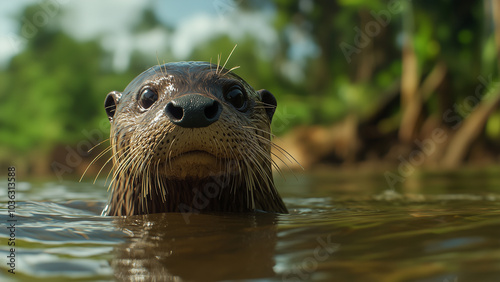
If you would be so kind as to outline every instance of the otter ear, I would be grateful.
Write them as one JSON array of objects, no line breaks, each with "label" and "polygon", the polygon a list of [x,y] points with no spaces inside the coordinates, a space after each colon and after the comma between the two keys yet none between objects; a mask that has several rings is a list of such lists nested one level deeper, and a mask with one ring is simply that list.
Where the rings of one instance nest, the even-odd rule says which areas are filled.
[{"label": "otter ear", "polygon": [[104,105],[106,113],[108,117],[109,121],[112,121],[116,111],[116,107],[121,97],[122,93],[117,91],[111,91],[106,97]]},{"label": "otter ear", "polygon": [[261,96],[261,100],[264,104],[265,109],[270,121],[271,122],[277,106],[277,102],[273,94],[267,90],[266,89],[262,89],[256,92]]}]

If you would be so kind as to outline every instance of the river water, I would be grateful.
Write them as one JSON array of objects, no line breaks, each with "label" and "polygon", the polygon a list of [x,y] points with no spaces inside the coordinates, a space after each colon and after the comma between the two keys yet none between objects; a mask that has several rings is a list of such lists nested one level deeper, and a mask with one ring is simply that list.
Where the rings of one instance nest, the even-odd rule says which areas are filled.
[{"label": "river water", "polygon": [[[0,281],[128,281],[204,281],[223,280],[284,281],[500,281],[500,180],[499,167],[480,170],[439,173],[415,173],[400,186],[389,188],[383,173],[329,172],[287,174],[284,178],[276,176],[277,185],[291,214],[279,215],[261,213],[253,214],[159,214],[118,218],[99,216],[107,198],[106,188],[103,182],[96,183],[71,181],[17,182],[15,225],[15,274],[9,273],[8,256],[12,256],[8,240],[13,230],[5,228],[0,229],[2,259]],[[0,221],[8,227],[7,180],[3,178],[1,186]]]}]

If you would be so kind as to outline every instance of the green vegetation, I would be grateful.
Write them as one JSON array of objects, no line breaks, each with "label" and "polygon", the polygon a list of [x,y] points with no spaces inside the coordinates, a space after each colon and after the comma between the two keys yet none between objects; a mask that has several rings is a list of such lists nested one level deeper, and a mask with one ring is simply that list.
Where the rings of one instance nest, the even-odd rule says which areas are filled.
[{"label": "green vegetation", "polygon": [[[456,138],[446,140],[453,152],[442,152],[444,163],[460,162],[470,157],[471,146],[479,146],[481,152],[498,152],[494,145],[498,143],[500,114],[495,110],[500,98],[497,90],[499,37],[494,27],[500,22],[486,5],[497,7],[496,2],[418,1],[369,1],[365,0],[313,1],[272,1],[275,11],[272,23],[279,40],[272,50],[264,50],[256,38],[248,35],[237,41],[227,35],[221,35],[195,48],[190,56],[192,60],[216,61],[219,53],[225,59],[234,45],[239,45],[227,64],[242,66],[236,72],[257,88],[266,88],[275,94],[279,102],[274,128],[276,134],[282,135],[299,125],[321,125],[327,127],[355,116],[357,137],[361,142],[352,159],[364,161],[372,150],[381,158],[388,156],[391,144],[401,144],[410,150],[415,147],[411,140],[428,137],[431,128],[441,128]],[[67,145],[74,146],[85,137],[81,131],[99,128],[106,118],[102,107],[105,95],[112,90],[122,90],[133,77],[158,61],[176,61],[169,45],[155,54],[133,53],[128,71],[117,73],[111,67],[111,55],[100,46],[98,37],[89,41],[78,41],[57,26],[39,27],[37,33],[0,73],[0,163],[8,165],[13,159],[29,171],[33,161],[48,167],[58,147]],[[142,21],[132,30],[137,34],[157,28],[171,34],[174,29],[161,23],[150,8],[145,7]],[[262,1],[249,3],[236,1],[240,13],[257,12]],[[40,7],[36,5],[27,8],[19,18],[31,19]],[[304,57],[291,55],[293,50],[306,50]],[[304,42],[310,47],[301,47]]]}]

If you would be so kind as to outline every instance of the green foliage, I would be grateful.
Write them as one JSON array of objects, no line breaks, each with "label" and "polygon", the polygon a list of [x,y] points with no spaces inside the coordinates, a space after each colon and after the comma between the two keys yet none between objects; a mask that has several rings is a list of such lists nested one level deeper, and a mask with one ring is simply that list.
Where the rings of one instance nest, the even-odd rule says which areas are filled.
[{"label": "green foliage", "polygon": [[[101,107],[106,93],[111,90],[110,85],[123,85],[123,75],[115,75],[105,74],[100,64],[104,54],[97,41],[79,42],[58,30],[47,29],[39,30],[23,51],[13,58],[5,72],[1,73],[0,77],[2,90],[2,102],[0,110],[0,120],[2,124],[0,131],[0,145],[11,150],[2,153],[27,154],[33,150],[49,153],[55,144],[72,144],[82,140],[82,130],[88,128],[96,128],[99,122],[105,116]],[[28,8],[26,14],[33,10]],[[31,18],[28,13],[25,18]]]},{"label": "green foliage", "polygon": [[[449,1],[413,1],[410,20],[402,12],[390,14],[390,22],[374,36],[368,36],[367,44],[358,47],[359,30],[365,32],[369,23],[376,21],[373,15],[388,11],[391,1],[346,0],[332,1],[311,1],[310,6],[304,5],[308,1],[288,1],[280,0],[267,3],[275,8],[273,24],[279,38],[273,57],[269,58],[256,38],[245,35],[239,41],[224,34],[196,47],[189,59],[217,62],[217,55],[221,54],[221,65],[225,62],[234,45],[239,44],[225,67],[242,66],[234,71],[258,89],[267,88],[277,97],[279,105],[273,127],[278,135],[298,125],[319,124],[331,124],[352,113],[363,119],[376,109],[384,97],[380,94],[394,86],[400,79],[402,71],[402,43],[407,31],[403,30],[403,20],[412,21],[411,34],[419,65],[418,77],[424,79],[439,60],[447,65],[446,91],[426,101],[424,107],[431,115],[441,116],[443,111],[472,93],[477,85],[479,75],[497,77],[498,61],[494,34],[484,16],[483,2],[479,1],[472,3]],[[112,90],[123,90],[131,79],[148,67],[164,59],[175,60],[168,46],[154,54],[133,53],[129,70],[118,74],[110,70],[111,55],[104,52],[97,39],[84,42],[77,41],[54,25],[38,29],[34,38],[29,39],[25,48],[11,60],[6,70],[0,73],[0,144],[3,149],[0,154],[28,154],[33,151],[49,152],[57,144],[74,144],[83,139],[81,130],[97,128],[105,116],[102,106],[105,95]],[[286,63],[297,61],[288,52],[296,43],[287,33],[294,28],[311,40],[318,49],[318,53],[301,59],[298,70],[305,74],[304,79],[292,80],[283,73]],[[159,28],[171,33],[173,28],[162,24],[152,9],[146,8],[142,13],[142,20],[132,31],[139,33]],[[396,109],[379,124],[382,132],[394,130],[401,113]],[[344,42],[358,48],[349,62],[339,45]],[[488,123],[487,134],[498,137],[498,114]],[[35,6],[27,8],[19,18],[30,18],[39,10]],[[246,11],[259,8],[248,3],[240,7]]]}]

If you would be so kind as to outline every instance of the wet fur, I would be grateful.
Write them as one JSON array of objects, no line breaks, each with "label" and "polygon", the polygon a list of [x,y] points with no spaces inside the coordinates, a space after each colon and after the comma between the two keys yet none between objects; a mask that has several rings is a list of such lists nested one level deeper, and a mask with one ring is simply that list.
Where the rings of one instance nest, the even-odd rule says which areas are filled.
[{"label": "wet fur", "polygon": [[[147,70],[132,81],[122,93],[114,92],[116,100],[116,111],[111,121],[110,148],[112,152],[113,167],[110,186],[111,193],[109,203],[103,213],[109,215],[127,215],[169,212],[246,212],[260,210],[270,212],[286,213],[287,210],[274,185],[272,174],[272,165],[276,166],[271,157],[271,138],[270,127],[272,112],[269,116],[269,108],[275,106],[264,103],[260,92],[255,90],[242,79],[225,68],[205,62],[185,62],[160,65]],[[170,123],[162,113],[167,101],[188,93],[195,93],[209,96],[218,100],[224,106],[219,120],[207,127],[194,129],[178,127]],[[172,167],[172,162],[185,151],[200,150],[210,152],[217,159],[217,167],[198,168],[194,166]],[[221,90],[225,84],[237,81],[245,88],[248,98],[248,111],[244,113],[238,111],[221,97]],[[151,108],[145,111],[138,106],[137,94],[146,83],[157,90],[159,98]],[[193,175],[198,169],[200,175],[182,177],[182,169],[187,169]]]}]

